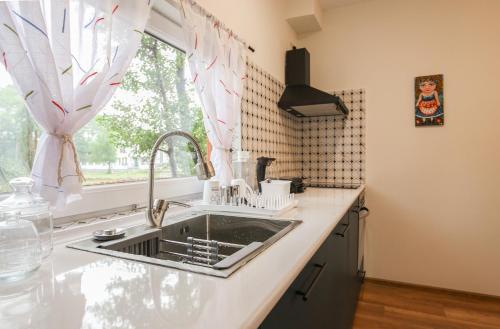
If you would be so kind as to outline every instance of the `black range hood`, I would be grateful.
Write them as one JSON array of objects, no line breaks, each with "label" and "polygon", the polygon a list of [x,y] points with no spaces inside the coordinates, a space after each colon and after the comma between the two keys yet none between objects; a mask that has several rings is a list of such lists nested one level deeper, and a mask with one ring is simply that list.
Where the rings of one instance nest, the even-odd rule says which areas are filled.
[{"label": "black range hood", "polygon": [[298,117],[306,117],[325,116],[340,115],[344,116],[348,114],[348,109],[339,97],[314,88],[310,86],[310,55],[306,48],[297,49],[295,48],[286,52],[285,81],[286,87],[277,105],[285,111]]}]

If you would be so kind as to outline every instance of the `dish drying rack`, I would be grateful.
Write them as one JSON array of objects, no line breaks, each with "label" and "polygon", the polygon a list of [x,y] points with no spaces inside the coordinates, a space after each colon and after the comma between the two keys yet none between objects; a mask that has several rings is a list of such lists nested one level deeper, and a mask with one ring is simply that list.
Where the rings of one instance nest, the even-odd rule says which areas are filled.
[{"label": "dish drying rack", "polygon": [[196,208],[203,211],[224,212],[242,213],[269,216],[278,216],[297,206],[298,202],[295,198],[295,194],[281,195],[273,195],[269,196],[258,193],[253,193],[246,197],[235,197],[230,199],[227,203],[223,204],[221,203],[215,204],[200,202],[195,205]]}]

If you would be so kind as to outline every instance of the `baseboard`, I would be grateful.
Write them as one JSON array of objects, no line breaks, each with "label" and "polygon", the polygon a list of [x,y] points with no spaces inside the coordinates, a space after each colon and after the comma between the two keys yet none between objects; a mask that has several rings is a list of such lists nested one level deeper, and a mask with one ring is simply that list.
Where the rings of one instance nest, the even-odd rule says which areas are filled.
[{"label": "baseboard", "polygon": [[500,301],[500,296],[491,295],[460,290],[444,288],[412,283],[376,278],[366,276],[364,279],[364,282],[370,282],[402,287],[408,287],[417,288],[423,290],[434,291],[438,291],[454,295],[477,297],[487,299],[493,299],[496,301]]}]

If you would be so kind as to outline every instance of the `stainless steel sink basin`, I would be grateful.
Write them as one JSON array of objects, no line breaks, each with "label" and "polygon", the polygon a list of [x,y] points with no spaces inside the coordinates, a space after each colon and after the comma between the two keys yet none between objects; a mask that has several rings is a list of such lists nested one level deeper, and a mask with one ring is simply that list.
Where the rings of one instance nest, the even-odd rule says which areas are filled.
[{"label": "stainless steel sink basin", "polygon": [[180,218],[160,228],[154,228],[147,225],[136,226],[125,230],[125,238],[104,242],[95,240],[91,238],[69,244],[68,247],[81,250],[168,267],[221,277],[227,277],[286,234],[302,222],[294,220],[279,220],[267,218],[254,218],[217,214],[203,214]]}]

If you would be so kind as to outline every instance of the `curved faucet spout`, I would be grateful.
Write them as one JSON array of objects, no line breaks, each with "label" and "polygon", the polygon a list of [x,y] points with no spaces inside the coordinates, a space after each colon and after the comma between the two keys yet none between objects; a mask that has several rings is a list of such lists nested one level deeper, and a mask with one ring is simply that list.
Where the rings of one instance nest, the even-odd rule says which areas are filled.
[{"label": "curved faucet spout", "polygon": [[188,139],[193,145],[197,154],[196,172],[199,180],[206,180],[215,175],[213,167],[210,161],[205,161],[198,142],[196,140],[191,134],[183,131],[173,131],[164,134],[158,138],[154,145],[150,156],[149,171],[148,206],[147,204],[146,216],[149,224],[154,227],[161,227],[166,211],[168,210],[169,202],[165,200],[158,200],[155,203],[154,196],[154,186],[155,164],[156,155],[159,150],[162,143],[167,139],[174,136],[179,136]]}]

